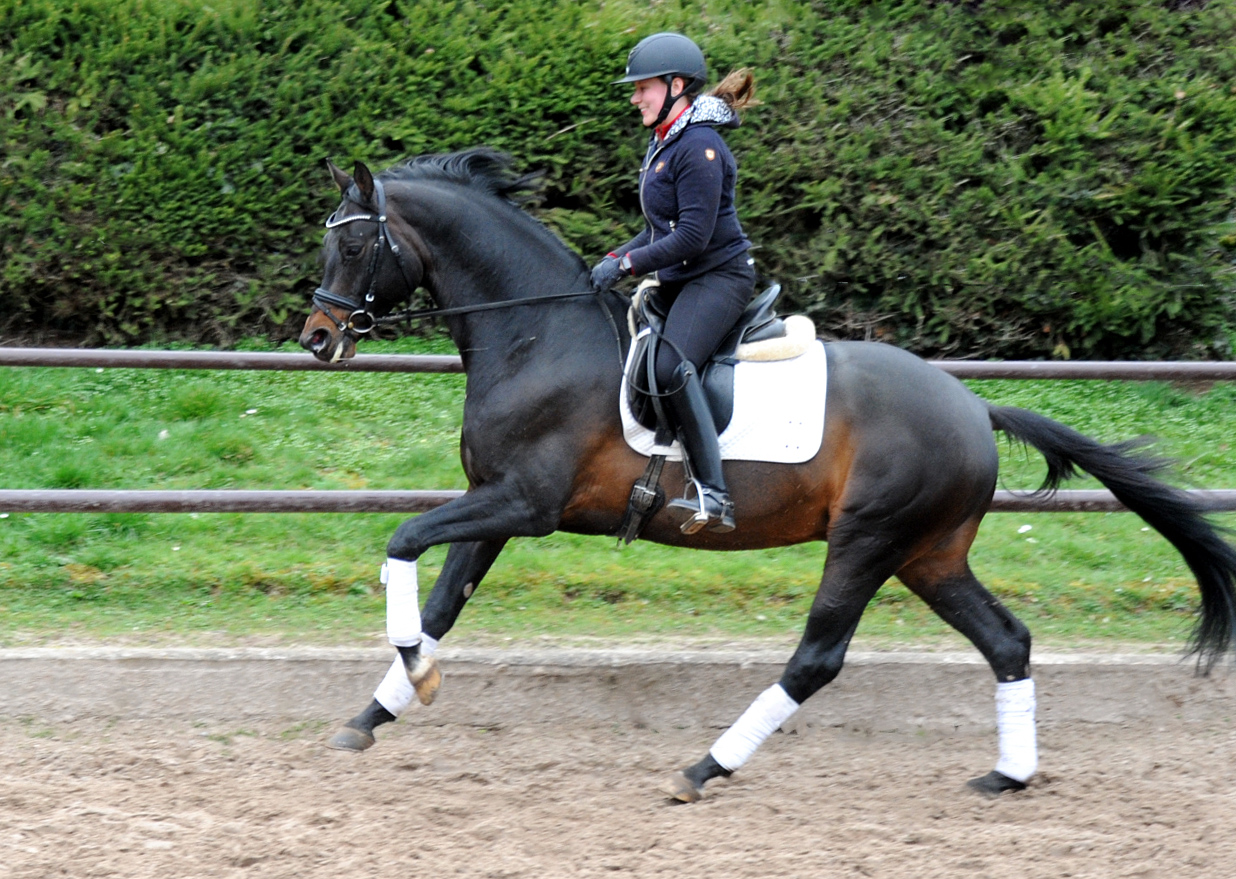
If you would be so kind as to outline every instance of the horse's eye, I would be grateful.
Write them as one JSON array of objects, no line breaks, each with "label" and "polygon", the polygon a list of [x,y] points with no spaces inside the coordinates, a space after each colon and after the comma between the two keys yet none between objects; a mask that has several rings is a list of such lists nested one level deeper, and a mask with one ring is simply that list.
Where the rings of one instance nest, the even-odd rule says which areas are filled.
[{"label": "horse's eye", "polygon": [[354,259],[360,256],[363,250],[363,245],[356,243],[348,243],[343,246],[343,255],[345,259]]}]

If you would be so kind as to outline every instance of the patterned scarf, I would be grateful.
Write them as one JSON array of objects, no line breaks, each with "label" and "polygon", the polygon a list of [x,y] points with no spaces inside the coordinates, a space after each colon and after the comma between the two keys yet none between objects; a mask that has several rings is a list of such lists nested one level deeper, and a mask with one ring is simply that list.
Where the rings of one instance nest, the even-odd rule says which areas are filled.
[{"label": "patterned scarf", "polygon": [[683,112],[670,128],[662,142],[667,142],[677,135],[689,124],[697,123],[712,124],[722,127],[737,127],[739,123],[738,116],[723,99],[708,94],[697,98],[687,110]]}]

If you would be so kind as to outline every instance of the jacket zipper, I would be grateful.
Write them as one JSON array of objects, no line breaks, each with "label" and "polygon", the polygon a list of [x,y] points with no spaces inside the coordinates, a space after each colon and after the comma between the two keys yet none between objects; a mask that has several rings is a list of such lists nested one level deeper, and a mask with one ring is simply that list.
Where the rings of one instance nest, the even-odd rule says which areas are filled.
[{"label": "jacket zipper", "polygon": [[[656,227],[647,219],[647,213],[644,201],[644,188],[651,168],[657,157],[668,146],[669,140],[663,142],[649,156],[641,170],[639,192],[641,212],[649,226],[650,233],[649,246],[655,242]],[[653,277],[660,281],[659,270],[653,273]],[[676,225],[671,220],[671,233]]]},{"label": "jacket zipper", "polygon": [[[644,190],[648,175],[649,170],[653,165],[658,155],[665,149],[668,144],[664,142],[654,150],[645,162],[644,166],[641,170],[639,192],[641,211],[647,222],[647,213],[644,200]],[[650,244],[655,238],[655,229],[650,222]]]},{"label": "jacket zipper", "polygon": [[[644,198],[644,186],[647,179],[648,172],[659,154],[670,144],[671,140],[667,137],[652,153],[646,160],[640,174],[639,194],[641,213],[648,223]],[[649,245],[655,242],[656,230],[649,221],[650,236]],[[676,221],[671,220],[669,223],[672,234],[676,227]],[[659,282],[659,271],[652,274]],[[685,112],[689,114],[693,112],[693,108],[688,108]],[[675,133],[675,139],[681,132]],[[687,124],[691,124],[689,118]],[[683,128],[685,131],[686,124]]]}]

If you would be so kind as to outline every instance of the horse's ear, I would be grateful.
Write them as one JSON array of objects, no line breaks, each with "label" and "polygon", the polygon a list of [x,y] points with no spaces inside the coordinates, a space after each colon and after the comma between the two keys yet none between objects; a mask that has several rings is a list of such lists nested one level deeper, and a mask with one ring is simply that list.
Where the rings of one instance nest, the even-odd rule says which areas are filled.
[{"label": "horse's ear", "polygon": [[348,174],[333,164],[334,163],[327,158],[326,163],[335,182],[342,194],[345,194],[352,185],[354,181]]},{"label": "horse's ear", "polygon": [[364,202],[372,204],[375,190],[373,175],[364,163],[356,161],[353,174],[356,184]]}]

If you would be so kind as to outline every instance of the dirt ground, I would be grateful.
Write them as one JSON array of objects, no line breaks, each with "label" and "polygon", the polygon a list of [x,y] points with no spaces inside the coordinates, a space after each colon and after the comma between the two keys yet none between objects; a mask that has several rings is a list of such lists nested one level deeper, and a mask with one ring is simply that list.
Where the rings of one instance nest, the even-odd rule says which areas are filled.
[{"label": "dirt ground", "polygon": [[556,724],[515,712],[501,729],[455,723],[386,726],[376,748],[360,756],[324,749],[327,723],[117,720],[0,720],[0,877],[421,877],[694,876],[743,877],[1231,877],[1235,861],[1236,735],[1228,725],[1162,721],[1154,726],[1059,722],[1041,731],[1041,773],[1027,792],[987,801],[963,788],[963,781],[992,767],[996,753],[992,735],[977,733],[871,733],[826,726],[775,735],[740,773],[711,783],[703,803],[672,806],[655,788],[668,771],[700,757],[716,735],[707,729],[656,729],[636,723]]}]

